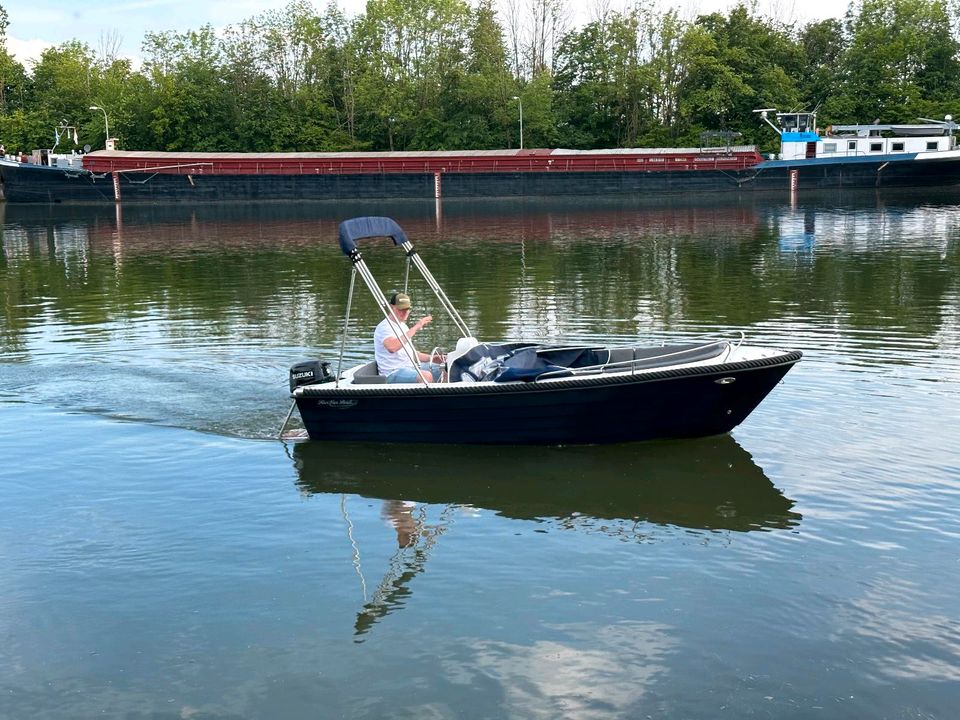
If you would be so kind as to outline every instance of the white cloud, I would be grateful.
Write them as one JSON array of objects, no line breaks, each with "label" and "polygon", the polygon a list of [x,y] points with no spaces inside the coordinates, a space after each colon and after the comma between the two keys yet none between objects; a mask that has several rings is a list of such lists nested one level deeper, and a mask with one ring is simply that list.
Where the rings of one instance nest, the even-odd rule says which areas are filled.
[{"label": "white cloud", "polygon": [[52,46],[52,43],[40,39],[22,40],[15,37],[8,36],[6,42],[7,49],[17,61],[29,68],[37,61],[44,50]]},{"label": "white cloud", "polygon": [[561,717],[577,720],[598,720],[612,716],[629,717],[656,681],[666,670],[666,659],[676,646],[671,627],[651,622],[626,621],[612,625],[598,627],[566,628],[571,637],[569,642],[538,640],[529,645],[492,641],[476,641],[472,646],[473,658],[469,664],[451,662],[444,665],[452,682],[475,683],[477,673],[500,684],[505,715],[533,720],[550,720]]}]

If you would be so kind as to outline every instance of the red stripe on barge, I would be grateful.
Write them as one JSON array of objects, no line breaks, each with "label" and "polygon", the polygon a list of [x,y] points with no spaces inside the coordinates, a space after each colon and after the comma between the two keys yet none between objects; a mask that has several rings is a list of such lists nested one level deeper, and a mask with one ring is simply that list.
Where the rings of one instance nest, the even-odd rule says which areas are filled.
[{"label": "red stripe on barge", "polygon": [[742,171],[764,160],[754,147],[737,147],[728,152],[706,151],[694,148],[636,149],[581,151],[543,149],[433,152],[303,153],[207,153],[99,151],[84,156],[84,168],[96,173],[152,172],[164,174],[199,175],[275,175],[433,173],[620,172],[678,172],[694,170]]}]

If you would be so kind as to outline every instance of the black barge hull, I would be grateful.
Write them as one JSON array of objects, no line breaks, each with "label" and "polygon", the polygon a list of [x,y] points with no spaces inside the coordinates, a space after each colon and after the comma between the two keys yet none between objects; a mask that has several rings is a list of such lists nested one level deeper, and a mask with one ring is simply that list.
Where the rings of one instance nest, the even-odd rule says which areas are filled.
[{"label": "black barge hull", "polygon": [[728,193],[780,192],[861,188],[948,187],[960,185],[960,159],[894,161],[881,158],[867,162],[767,162],[742,170],[556,172],[492,172],[434,173],[212,174],[122,172],[97,174],[90,171],[5,162],[0,163],[0,191],[8,203],[116,203],[296,201],[382,199],[577,197],[634,197]]},{"label": "black barge hull", "polygon": [[24,165],[16,167],[0,166],[4,199],[11,203],[107,203],[298,201],[371,199],[424,199],[443,198],[487,198],[583,196],[602,197],[728,192],[742,186],[749,190],[753,173],[744,171],[636,172],[587,172],[447,173],[442,175],[439,186],[433,173],[330,174],[318,175],[268,174],[208,175],[120,173],[115,183],[112,175]]}]

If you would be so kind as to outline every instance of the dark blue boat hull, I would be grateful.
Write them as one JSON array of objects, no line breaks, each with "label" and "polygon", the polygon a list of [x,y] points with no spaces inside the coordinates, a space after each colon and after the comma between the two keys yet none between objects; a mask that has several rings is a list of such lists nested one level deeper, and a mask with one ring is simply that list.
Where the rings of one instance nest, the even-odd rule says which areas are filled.
[{"label": "dark blue boat hull", "polygon": [[588,377],[561,384],[539,383],[423,386],[382,385],[337,389],[330,385],[302,387],[295,397],[306,430],[313,440],[493,444],[594,444],[656,439],[701,437],[729,432],[748,416],[802,355],[793,351],[774,358],[625,376]]},{"label": "dark blue boat hull", "polygon": [[917,160],[915,154],[901,154],[785,161],[768,161],[755,166],[753,180],[747,180],[746,184],[755,184],[758,189],[789,188],[791,171],[797,171],[797,190],[819,190],[867,188],[943,187],[960,185],[960,157],[934,157]]},{"label": "dark blue boat hull", "polygon": [[78,202],[113,203],[115,198],[111,178],[104,176],[96,176],[88,171],[76,168],[64,168],[2,162],[0,166],[0,194],[6,202],[51,204],[66,202],[71,203]]}]

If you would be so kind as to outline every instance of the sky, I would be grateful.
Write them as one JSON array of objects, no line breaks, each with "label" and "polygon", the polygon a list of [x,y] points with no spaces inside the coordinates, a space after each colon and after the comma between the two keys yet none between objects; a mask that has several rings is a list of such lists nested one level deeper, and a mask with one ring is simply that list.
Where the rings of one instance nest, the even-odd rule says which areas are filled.
[{"label": "sky", "polygon": [[[105,38],[116,37],[119,41],[120,55],[138,60],[140,56],[140,45],[146,33],[172,30],[182,32],[209,24],[218,29],[287,5],[290,0],[87,0],[0,0],[0,5],[8,12],[7,48],[19,61],[29,64],[47,47],[75,39],[86,43],[96,50],[101,47]],[[763,14],[803,21],[843,16],[847,4],[845,0],[759,0],[759,9]],[[663,6],[678,6],[686,15],[728,9],[736,0],[660,0]],[[596,5],[596,0],[568,0],[568,5],[574,9],[574,23],[581,24],[589,19],[589,7]],[[339,0],[338,5],[349,15],[355,15],[365,8],[365,0]],[[629,0],[608,0],[611,7],[625,6]],[[312,0],[320,10],[327,5],[327,0]]]}]

